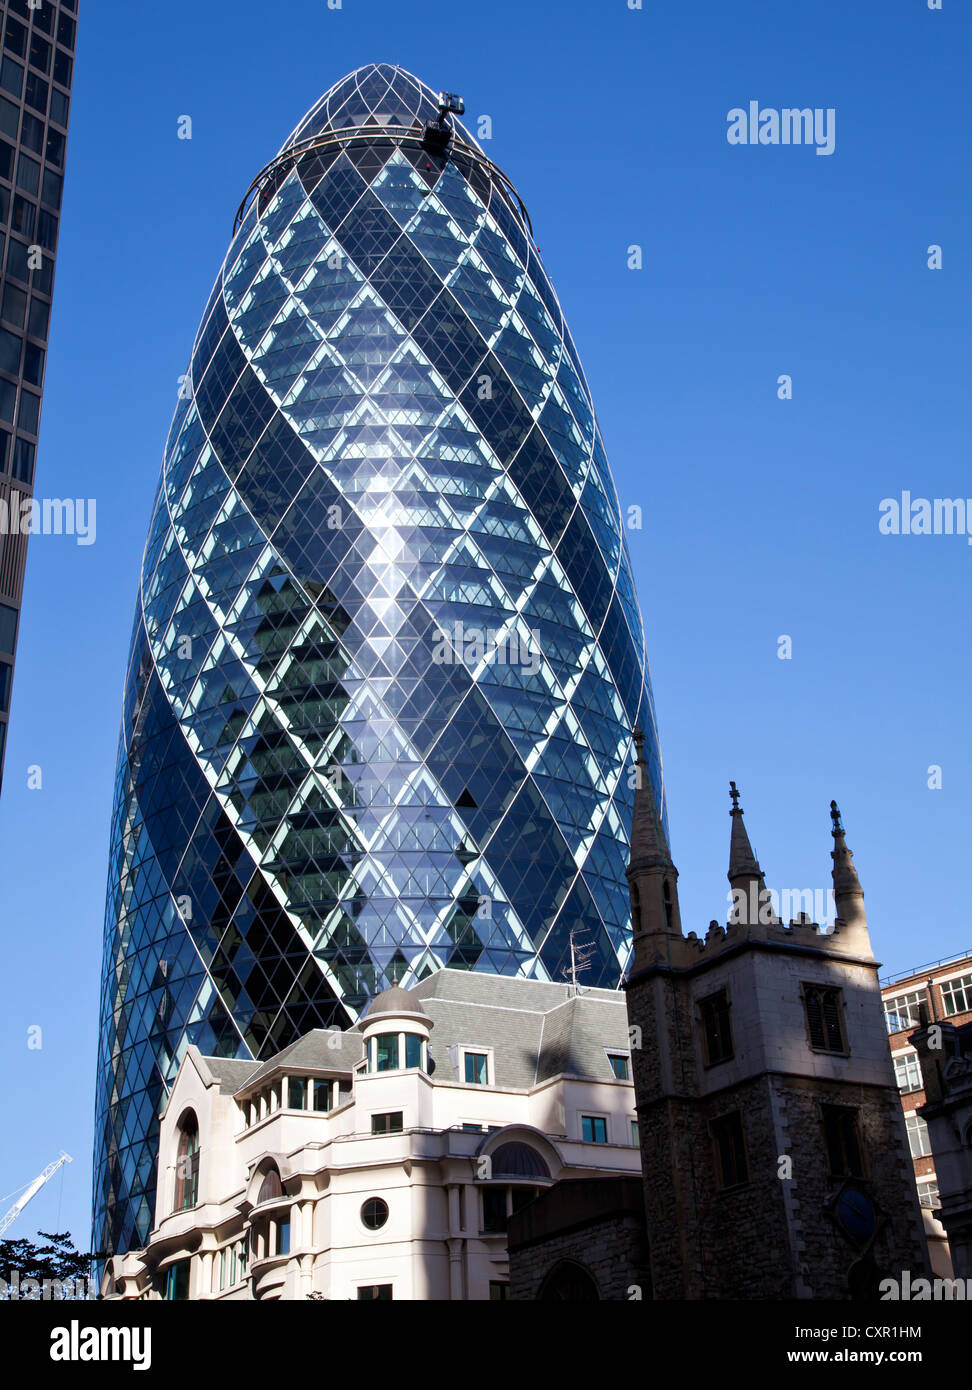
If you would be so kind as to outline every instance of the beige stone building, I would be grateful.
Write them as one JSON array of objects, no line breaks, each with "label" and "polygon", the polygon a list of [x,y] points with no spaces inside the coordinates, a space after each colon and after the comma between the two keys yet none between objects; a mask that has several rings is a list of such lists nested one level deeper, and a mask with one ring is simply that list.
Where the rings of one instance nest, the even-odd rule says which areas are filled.
[{"label": "beige stone building", "polygon": [[316,1030],[264,1063],[218,1059],[188,1048],[161,1119],[156,1223],[147,1247],[109,1260],[102,1288],[109,1299],[499,1300],[508,1297],[507,1226],[511,1215],[559,1180],[639,1174],[639,1159],[624,996],[618,992],[442,969],[408,990],[393,986],[376,998],[362,1020],[348,1032]]}]

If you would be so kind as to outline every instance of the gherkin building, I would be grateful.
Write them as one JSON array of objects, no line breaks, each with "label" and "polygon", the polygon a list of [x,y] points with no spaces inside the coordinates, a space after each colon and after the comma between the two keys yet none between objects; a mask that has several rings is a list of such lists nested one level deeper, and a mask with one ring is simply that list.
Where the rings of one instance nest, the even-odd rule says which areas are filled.
[{"label": "gherkin building", "polygon": [[103,965],[95,1140],[94,1249],[113,1252],[144,1244],[153,1223],[157,1113],[189,1042],[208,1055],[266,1058],[313,1027],[350,1026],[374,992],[445,967],[562,980],[573,937],[586,962],[583,983],[617,986],[626,965],[631,930],[625,872],[633,799],[632,728],[640,723],[658,806],[666,812],[644,640],[618,501],[579,358],[537,249],[528,211],[510,180],[453,113],[461,106],[396,66],[359,68],[321,98],[250,187],[198,330],[163,460],[137,596],[115,783]]}]

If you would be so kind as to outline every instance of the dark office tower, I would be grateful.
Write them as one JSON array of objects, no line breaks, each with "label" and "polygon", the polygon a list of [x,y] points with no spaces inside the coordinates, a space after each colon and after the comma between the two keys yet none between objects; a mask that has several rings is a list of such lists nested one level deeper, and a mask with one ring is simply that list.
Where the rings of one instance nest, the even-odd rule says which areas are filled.
[{"label": "dark office tower", "polygon": [[152,1215],[156,1109],[189,1040],[210,1055],[267,1057],[313,1026],[349,1025],[373,993],[441,966],[556,980],[569,962],[572,930],[591,985],[617,985],[630,947],[626,867],[633,792],[630,728],[640,722],[659,806],[665,808],[643,638],[617,499],[578,358],[517,193],[442,101],[401,68],[370,65],[342,80],[311,110],[256,182],[205,310],[169,438],[142,570],[123,715],[108,890],[96,1133],[95,1241],[118,1249],[145,1240]]},{"label": "dark office tower", "polygon": [[34,489],[35,463],[51,306],[76,36],[77,0],[44,0],[33,9],[28,0],[8,0],[0,5],[3,34],[0,61],[0,337],[0,782],[2,777],[28,537],[24,530]]}]

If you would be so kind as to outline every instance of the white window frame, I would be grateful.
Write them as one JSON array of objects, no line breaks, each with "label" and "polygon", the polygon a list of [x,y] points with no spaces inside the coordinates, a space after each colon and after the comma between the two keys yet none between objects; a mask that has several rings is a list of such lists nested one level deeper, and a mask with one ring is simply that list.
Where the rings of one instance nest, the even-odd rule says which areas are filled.
[{"label": "white window frame", "polygon": [[919,1025],[918,1021],[906,1023],[904,1028],[891,1028],[891,1015],[898,1019],[902,1016],[890,1007],[898,1000],[907,1000],[912,996],[919,996],[915,1007],[920,1007],[921,1000],[920,996],[924,996],[926,1007],[928,1002],[927,987],[921,986],[913,989],[905,990],[885,998],[882,1001],[888,1033],[892,1035],[898,1032],[902,1032],[909,1028],[917,1028]]},{"label": "white window frame", "polygon": [[[913,1159],[932,1157],[932,1150],[928,1126],[914,1110],[905,1114],[906,1128],[908,1134],[910,1154]],[[917,1139],[920,1152],[915,1152],[915,1147],[912,1141],[913,1137]]]},{"label": "white window frame", "polygon": [[[479,1089],[484,1089],[495,1086],[494,1049],[485,1045],[459,1045],[459,1080],[462,1085],[475,1086]],[[487,1078],[485,1084],[466,1081],[466,1058],[467,1054],[486,1057],[486,1066]]]},{"label": "white window frame", "polygon": [[[972,971],[966,970],[942,979],[936,979],[934,982],[938,987],[942,997],[942,1006],[945,1017],[949,1019],[972,1010]],[[966,1001],[966,1008],[954,1010],[954,1013],[949,1013],[946,1006],[945,990],[952,985],[961,984]]]},{"label": "white window frame", "polygon": [[[917,1052],[913,1049],[906,1049],[892,1054],[892,1061],[894,1069],[896,1082],[900,1094],[910,1094],[923,1089],[924,1084]],[[917,1071],[917,1083],[903,1088],[900,1083],[899,1062],[910,1072]]]},{"label": "white window frame", "polygon": [[[598,1112],[594,1110],[586,1109],[577,1111],[579,1136],[580,1142],[590,1143],[599,1148],[603,1148],[612,1145],[611,1117],[609,1112]],[[602,1119],[605,1123],[605,1140],[603,1144],[595,1140],[585,1140],[583,1132],[583,1119]]]},{"label": "white window frame", "polygon": [[[604,1051],[608,1060],[608,1064],[611,1068],[612,1076],[611,1080],[625,1084],[632,1084],[632,1060],[630,1051],[619,1048],[605,1048]],[[614,1057],[623,1058],[627,1063],[628,1076],[623,1081],[615,1075],[611,1061]]]}]

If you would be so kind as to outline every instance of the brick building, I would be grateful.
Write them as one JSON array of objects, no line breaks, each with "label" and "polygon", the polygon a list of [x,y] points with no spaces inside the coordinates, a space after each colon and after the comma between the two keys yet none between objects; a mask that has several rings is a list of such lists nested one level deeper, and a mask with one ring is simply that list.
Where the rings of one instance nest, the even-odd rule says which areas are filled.
[{"label": "brick building", "polygon": [[927,1125],[917,1112],[926,1100],[918,1054],[908,1038],[922,1022],[948,1021],[957,1027],[972,1020],[972,955],[971,951],[881,979],[881,992],[894,1069],[904,1112],[919,1199],[923,1208],[933,1211],[939,1208],[939,1188]]}]

